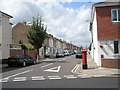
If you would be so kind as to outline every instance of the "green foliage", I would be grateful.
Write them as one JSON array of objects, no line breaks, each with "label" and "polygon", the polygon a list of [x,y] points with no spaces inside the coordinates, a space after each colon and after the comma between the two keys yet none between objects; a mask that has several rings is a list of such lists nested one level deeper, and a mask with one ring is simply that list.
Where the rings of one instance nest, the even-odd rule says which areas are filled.
[{"label": "green foliage", "polygon": [[80,46],[80,50],[83,50],[83,46]]},{"label": "green foliage", "polygon": [[42,22],[41,16],[40,18],[39,15],[35,18],[34,16],[33,18],[32,25],[27,35],[29,43],[30,43],[37,49],[41,48],[44,41],[46,37],[46,33],[47,27],[46,28]]},{"label": "green foliage", "polygon": [[21,44],[22,49],[30,50],[34,50],[35,48],[31,45],[26,44],[22,43]]}]

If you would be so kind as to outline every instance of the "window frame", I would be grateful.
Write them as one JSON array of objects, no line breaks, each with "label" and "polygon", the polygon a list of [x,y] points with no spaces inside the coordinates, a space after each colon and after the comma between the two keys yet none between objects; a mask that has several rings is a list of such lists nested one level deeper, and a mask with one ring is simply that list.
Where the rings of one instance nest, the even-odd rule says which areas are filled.
[{"label": "window frame", "polygon": [[[119,16],[118,13],[118,12],[120,9],[115,9],[111,9],[111,18],[112,22],[120,22],[119,19],[119,18],[118,15]],[[117,21],[113,21],[113,12],[114,10],[117,11],[117,17]]]}]

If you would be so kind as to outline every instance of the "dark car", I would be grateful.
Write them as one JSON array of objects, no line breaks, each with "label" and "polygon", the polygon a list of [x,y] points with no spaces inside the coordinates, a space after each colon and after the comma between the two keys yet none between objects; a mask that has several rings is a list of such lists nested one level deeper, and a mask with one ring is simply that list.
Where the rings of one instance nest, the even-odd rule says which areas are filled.
[{"label": "dark car", "polygon": [[28,55],[15,55],[17,56],[9,57],[7,62],[8,66],[19,65],[21,65],[25,67],[26,65],[31,64],[35,64],[36,62],[36,58],[34,58]]},{"label": "dark car", "polygon": [[64,57],[64,54],[61,52],[57,52],[56,54],[56,58],[63,57]]},{"label": "dark car", "polygon": [[77,58],[83,59],[82,58],[82,52],[77,52],[76,57]]}]

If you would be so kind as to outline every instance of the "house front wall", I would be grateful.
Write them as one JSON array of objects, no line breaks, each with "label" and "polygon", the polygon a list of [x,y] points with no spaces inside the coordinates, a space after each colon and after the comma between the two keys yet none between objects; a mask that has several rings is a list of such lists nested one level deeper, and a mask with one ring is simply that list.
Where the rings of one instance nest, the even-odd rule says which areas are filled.
[{"label": "house front wall", "polygon": [[8,58],[10,55],[10,45],[12,42],[12,32],[11,25],[9,21],[9,17],[4,15],[2,15],[2,46],[1,44],[2,48],[2,59]]},{"label": "house front wall", "polygon": [[19,44],[19,40],[20,41],[24,42],[22,43],[31,44],[28,42],[27,33],[30,27],[29,26],[24,24],[24,23],[19,22],[19,23],[12,28],[12,43],[17,44]]},{"label": "house front wall", "polygon": [[111,10],[114,9],[120,9],[120,6],[106,6],[102,7],[96,7],[97,19],[98,33],[98,40],[109,40],[120,39],[120,35],[118,35],[118,32],[120,32],[120,28],[119,30],[120,26],[120,23],[118,23],[112,22],[112,17]]}]

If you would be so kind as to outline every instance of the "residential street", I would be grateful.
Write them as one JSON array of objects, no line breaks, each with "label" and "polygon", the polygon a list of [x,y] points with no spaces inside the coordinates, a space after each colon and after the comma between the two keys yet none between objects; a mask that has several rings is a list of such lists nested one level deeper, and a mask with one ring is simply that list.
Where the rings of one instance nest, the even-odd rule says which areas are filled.
[{"label": "residential street", "polygon": [[32,65],[25,67],[4,67],[3,69],[2,78],[1,83],[2,81],[2,88],[118,88],[118,78],[116,77],[94,77],[82,75],[79,73],[73,73],[75,72],[77,68],[76,65],[82,60],[75,58],[75,55],[71,55],[73,56],[67,56],[63,58],[48,59],[44,59],[42,63],[34,65]]}]

